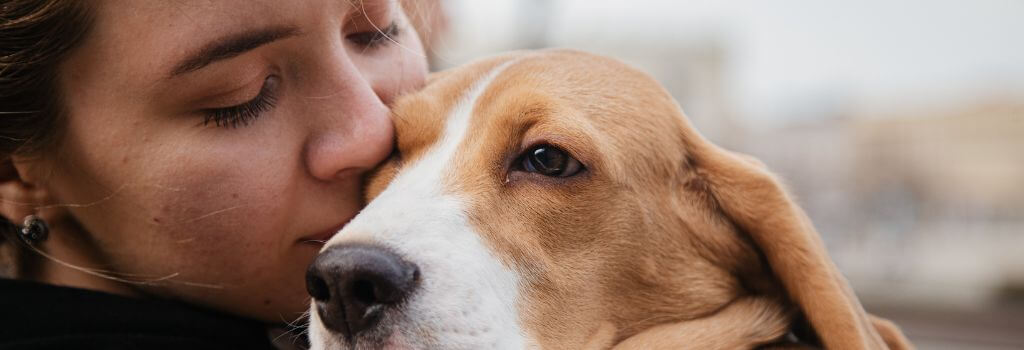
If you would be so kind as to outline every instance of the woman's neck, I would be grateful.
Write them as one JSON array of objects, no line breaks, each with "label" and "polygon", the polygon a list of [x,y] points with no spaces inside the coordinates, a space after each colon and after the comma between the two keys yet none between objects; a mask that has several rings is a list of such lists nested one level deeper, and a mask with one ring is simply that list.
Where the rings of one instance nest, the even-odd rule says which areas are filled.
[{"label": "woman's neck", "polygon": [[32,268],[25,271],[27,275],[19,277],[24,279],[61,286],[87,289],[134,297],[143,297],[142,293],[115,273],[111,273],[110,269],[88,247],[92,245],[81,242],[81,232],[68,232],[68,227],[52,227],[50,238],[38,248],[39,252],[25,252],[29,255],[36,255],[33,260]]}]

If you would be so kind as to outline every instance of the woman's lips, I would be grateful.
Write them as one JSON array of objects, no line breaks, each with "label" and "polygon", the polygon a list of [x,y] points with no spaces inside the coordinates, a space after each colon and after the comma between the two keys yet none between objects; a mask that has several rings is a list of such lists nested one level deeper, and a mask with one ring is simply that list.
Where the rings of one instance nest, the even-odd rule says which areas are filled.
[{"label": "woman's lips", "polygon": [[302,243],[312,244],[319,246],[323,245],[343,228],[351,219],[351,218],[342,223],[332,228],[313,235],[303,237],[298,240]]}]

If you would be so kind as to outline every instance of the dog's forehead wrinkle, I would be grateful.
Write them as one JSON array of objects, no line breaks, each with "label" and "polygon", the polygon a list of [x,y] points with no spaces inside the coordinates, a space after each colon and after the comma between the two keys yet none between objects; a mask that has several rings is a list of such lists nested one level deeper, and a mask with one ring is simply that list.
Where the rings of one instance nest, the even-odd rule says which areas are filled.
[{"label": "dog's forehead wrinkle", "polygon": [[425,154],[414,167],[426,167],[426,169],[400,172],[399,178],[407,174],[428,175],[421,180],[440,183],[447,174],[445,170],[451,170],[450,165],[455,154],[459,147],[464,141],[472,117],[477,107],[480,96],[485,93],[491,82],[509,66],[517,61],[511,60],[501,64],[476,81],[461,97],[459,101],[449,113],[449,117],[446,121],[444,131],[440,140],[428,149]]}]

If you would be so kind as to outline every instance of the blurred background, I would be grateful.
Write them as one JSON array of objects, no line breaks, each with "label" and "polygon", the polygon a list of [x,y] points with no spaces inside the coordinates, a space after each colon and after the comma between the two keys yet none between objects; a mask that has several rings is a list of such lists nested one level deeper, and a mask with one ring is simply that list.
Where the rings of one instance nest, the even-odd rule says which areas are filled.
[{"label": "blurred background", "polygon": [[759,157],[782,177],[816,224],[834,258],[870,312],[895,320],[921,349],[1024,349],[1024,0],[776,1],[437,0],[419,3],[432,9],[414,20],[431,22],[426,37],[434,69],[443,69],[499,52],[525,48],[570,47],[617,57],[654,75],[679,101],[698,129],[717,144]]}]

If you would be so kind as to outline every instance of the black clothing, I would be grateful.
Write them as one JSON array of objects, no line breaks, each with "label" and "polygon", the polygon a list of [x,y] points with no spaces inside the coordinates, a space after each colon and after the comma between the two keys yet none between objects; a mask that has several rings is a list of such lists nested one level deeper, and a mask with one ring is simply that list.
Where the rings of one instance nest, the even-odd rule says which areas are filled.
[{"label": "black clothing", "polygon": [[274,349],[264,325],[257,322],[208,310],[185,304],[162,300],[132,298],[94,291],[56,286],[26,281],[0,279],[0,349],[257,349]]}]

